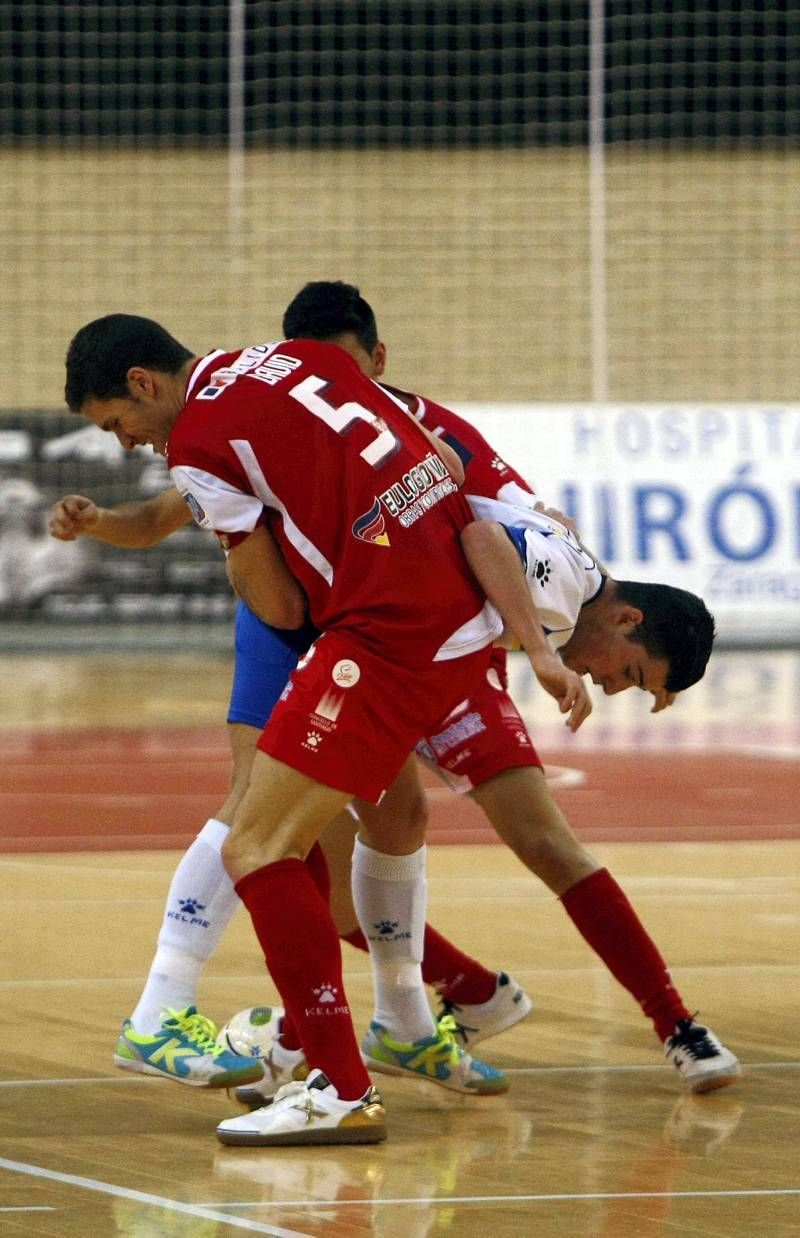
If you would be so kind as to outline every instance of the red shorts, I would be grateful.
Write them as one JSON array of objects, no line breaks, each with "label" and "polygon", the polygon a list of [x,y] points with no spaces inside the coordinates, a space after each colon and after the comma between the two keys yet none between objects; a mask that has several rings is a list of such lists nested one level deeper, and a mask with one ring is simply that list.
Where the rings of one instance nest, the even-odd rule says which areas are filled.
[{"label": "red shorts", "polygon": [[521,717],[505,689],[504,673],[505,663],[493,660],[478,691],[460,703],[441,725],[416,745],[416,753],[454,791],[467,793],[506,769],[529,766],[541,768],[542,764]]},{"label": "red shorts", "polygon": [[413,666],[389,662],[369,651],[352,635],[329,631],[320,636],[293,673],[258,742],[259,749],[321,783],[376,803],[392,782],[421,735],[437,728],[440,719],[483,685],[492,652],[490,647],[462,658]]}]

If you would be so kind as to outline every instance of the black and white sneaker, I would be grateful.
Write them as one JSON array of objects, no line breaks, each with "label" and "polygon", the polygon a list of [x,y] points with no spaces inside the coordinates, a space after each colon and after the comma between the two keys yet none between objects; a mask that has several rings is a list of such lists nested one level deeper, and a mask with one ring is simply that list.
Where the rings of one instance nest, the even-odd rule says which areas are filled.
[{"label": "black and white sneaker", "polygon": [[514,979],[505,972],[499,972],[497,977],[494,995],[483,1004],[461,1005],[443,998],[441,1008],[436,1015],[437,1022],[447,1016],[452,1016],[456,1024],[455,1035],[464,1047],[471,1048],[479,1042],[510,1028],[523,1019],[532,1011],[531,999]]},{"label": "black and white sneaker", "polygon": [[741,1066],[737,1059],[717,1038],[710,1029],[696,1022],[693,1018],[678,1020],[674,1033],[665,1040],[665,1057],[676,1067],[688,1089],[694,1093],[703,1093],[733,1084],[741,1074]]}]

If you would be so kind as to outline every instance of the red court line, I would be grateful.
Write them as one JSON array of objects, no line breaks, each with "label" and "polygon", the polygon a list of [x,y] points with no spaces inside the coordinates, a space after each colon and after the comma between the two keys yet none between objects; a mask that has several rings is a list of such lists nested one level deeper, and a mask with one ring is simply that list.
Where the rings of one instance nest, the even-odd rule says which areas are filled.
[{"label": "red court line", "polygon": [[[91,730],[0,733],[0,852],[183,849],[226,797],[229,761],[225,728],[160,728],[148,730]],[[548,751],[546,762],[582,770],[585,779],[576,787],[555,786],[554,794],[578,834],[587,841],[713,841],[800,838],[800,791],[797,761],[787,756],[762,759],[749,753],[647,750],[626,752]],[[467,798],[451,794],[426,770],[422,778],[429,791],[431,843],[497,843],[497,837],[478,808]]]}]

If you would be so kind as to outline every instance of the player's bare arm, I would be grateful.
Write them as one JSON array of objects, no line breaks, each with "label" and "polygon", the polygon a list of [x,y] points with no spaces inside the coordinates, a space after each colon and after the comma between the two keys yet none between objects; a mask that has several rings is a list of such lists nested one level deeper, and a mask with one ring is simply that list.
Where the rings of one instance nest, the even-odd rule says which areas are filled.
[{"label": "player's bare arm", "polygon": [[49,531],[53,537],[63,541],[71,541],[80,536],[87,536],[121,548],[142,549],[154,546],[191,521],[191,512],[176,488],[170,487],[150,499],[126,503],[110,508],[97,506],[90,498],[80,495],[66,495],[54,505],[50,512]]},{"label": "player's bare arm", "polygon": [[226,563],[228,579],[237,596],[264,622],[276,628],[293,629],[301,627],[306,617],[306,599],[304,591],[288,568],[277,543],[267,528],[262,524],[229,552]]},{"label": "player's bare arm", "polygon": [[487,596],[497,608],[510,631],[514,633],[527,654],[537,678],[547,692],[558,701],[562,713],[568,713],[567,725],[574,733],[592,711],[591,700],[580,676],[566,667],[559,656],[551,650],[530,593],[518,555],[501,525],[494,521],[474,521],[462,531],[461,540],[469,564]]}]

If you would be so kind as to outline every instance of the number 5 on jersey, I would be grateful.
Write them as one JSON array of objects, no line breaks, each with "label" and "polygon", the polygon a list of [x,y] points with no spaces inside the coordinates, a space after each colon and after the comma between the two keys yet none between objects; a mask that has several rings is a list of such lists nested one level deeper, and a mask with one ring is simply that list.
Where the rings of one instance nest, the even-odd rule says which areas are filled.
[{"label": "number 5 on jersey", "polygon": [[376,432],[377,437],[360,452],[360,456],[373,468],[378,469],[400,449],[401,441],[380,417],[355,401],[349,401],[337,408],[326,401],[319,393],[329,385],[327,381],[315,375],[310,376],[292,388],[289,394],[307,410],[322,420],[339,435],[346,435],[359,419],[370,425]]}]

